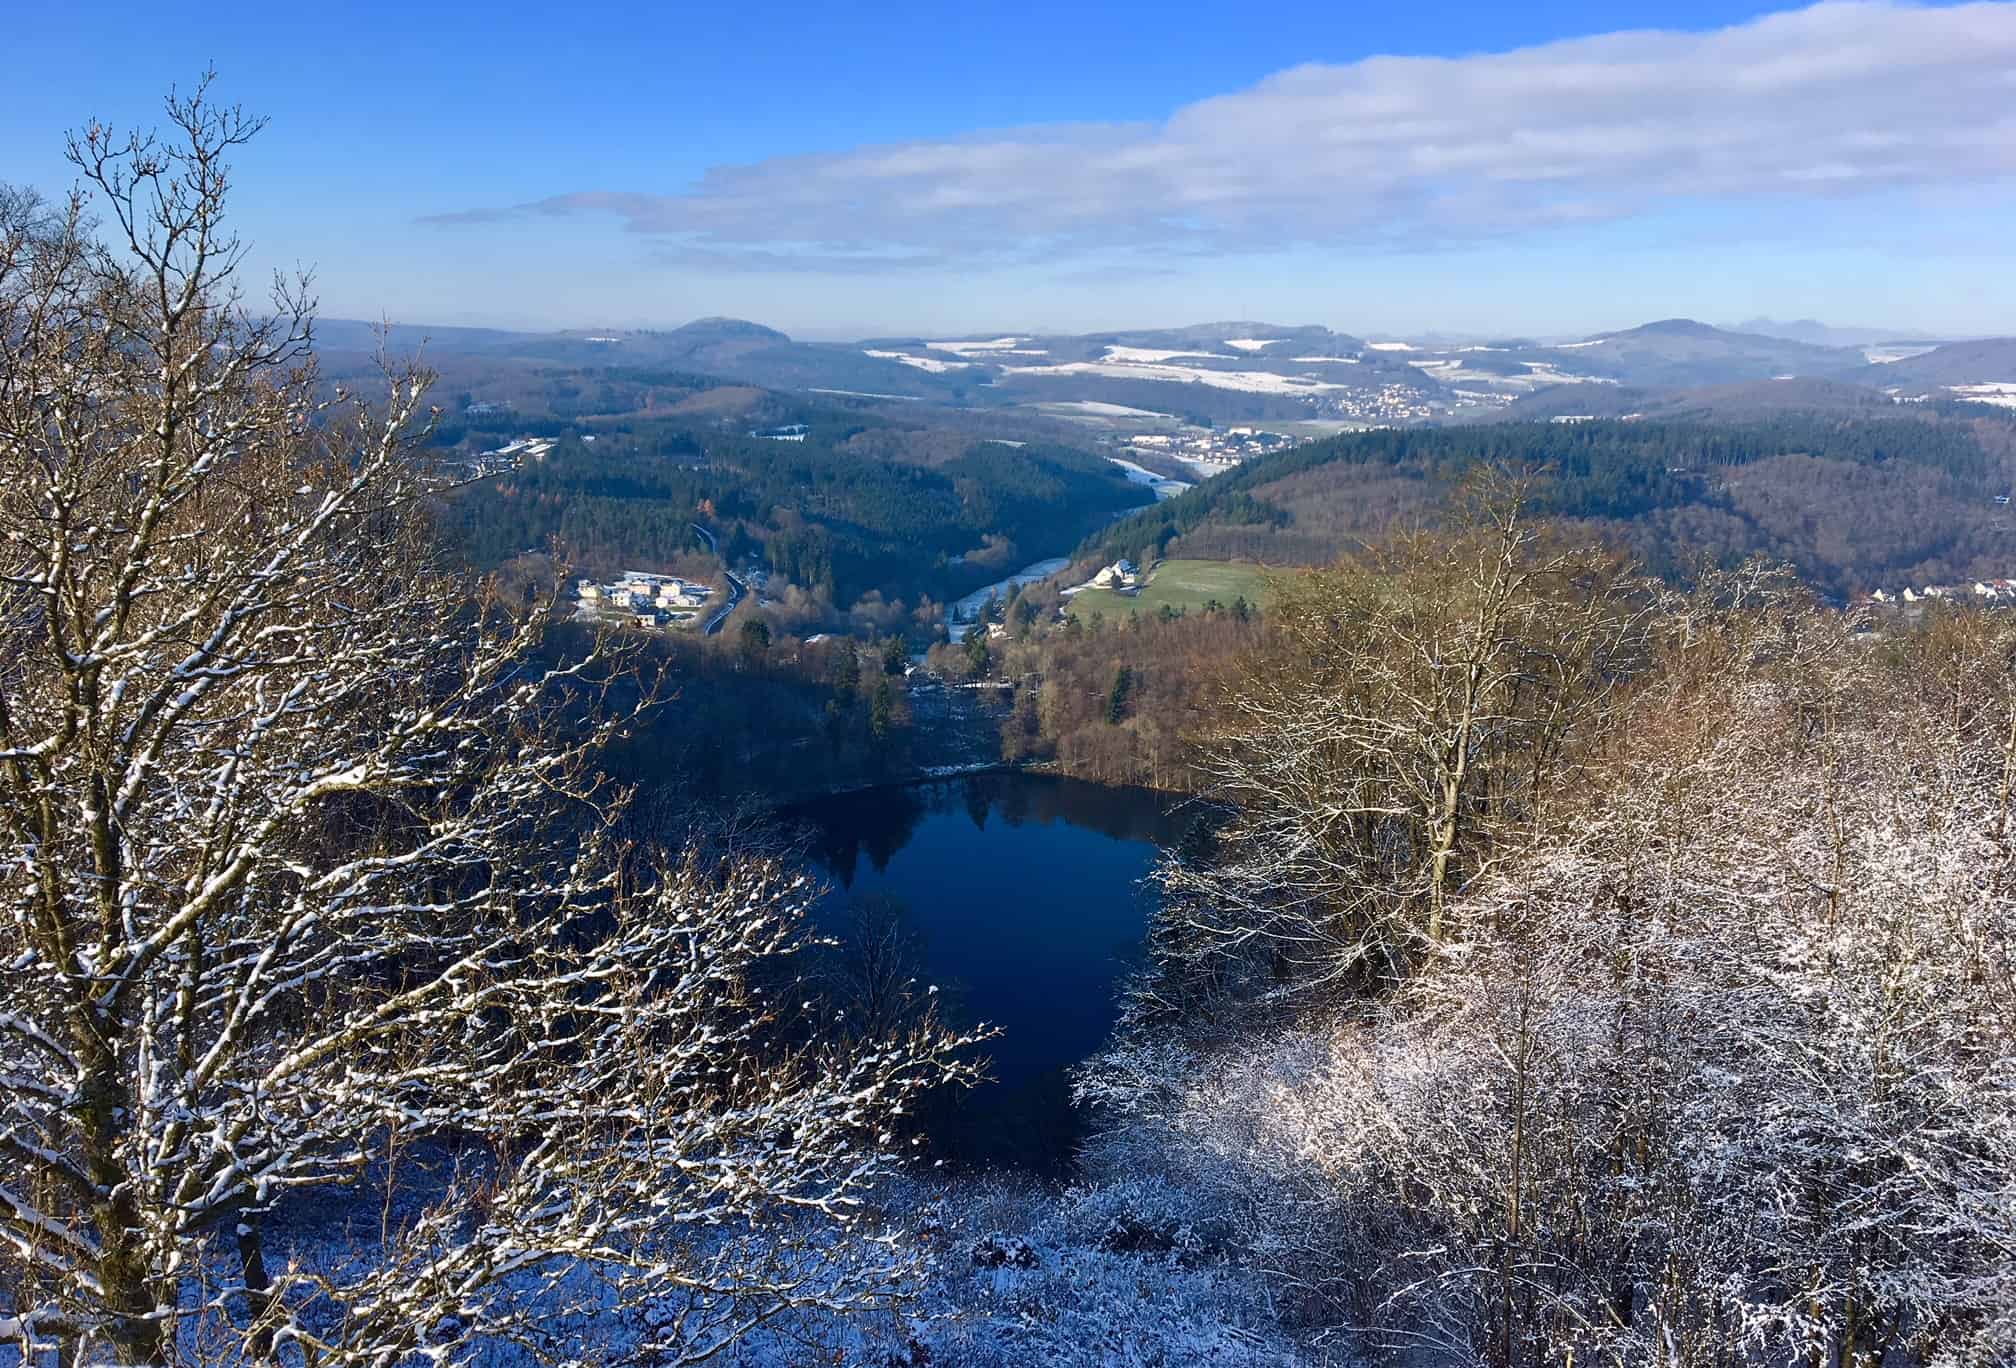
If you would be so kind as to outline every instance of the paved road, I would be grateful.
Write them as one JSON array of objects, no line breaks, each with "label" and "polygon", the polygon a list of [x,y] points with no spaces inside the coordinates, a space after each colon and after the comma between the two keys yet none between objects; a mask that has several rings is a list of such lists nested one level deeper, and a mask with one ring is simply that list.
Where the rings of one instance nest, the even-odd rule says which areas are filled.
[{"label": "paved road", "polygon": [[[727,570],[724,560],[724,574],[729,586],[729,596],[726,602],[704,625],[703,634],[714,635],[719,633],[728,617],[737,606],[747,591],[746,584]],[[694,522],[693,527],[697,534],[705,540],[713,554],[720,558],[717,539],[712,531]]]}]

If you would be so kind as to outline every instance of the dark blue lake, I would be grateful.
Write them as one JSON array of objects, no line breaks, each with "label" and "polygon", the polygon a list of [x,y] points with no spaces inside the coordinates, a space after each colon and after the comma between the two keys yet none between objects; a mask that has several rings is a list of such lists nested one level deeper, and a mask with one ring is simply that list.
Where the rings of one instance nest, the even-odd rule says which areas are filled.
[{"label": "dark blue lake", "polygon": [[1143,883],[1163,847],[1178,839],[1183,823],[1170,796],[1055,777],[1003,772],[840,795],[797,807],[789,815],[810,827],[813,855],[832,885],[820,921],[837,936],[860,930],[863,906],[900,916],[909,949],[930,981],[940,984],[955,1018],[990,1023],[1004,1033],[987,1047],[996,1082],[964,1096],[939,1130],[949,1149],[962,1159],[1053,1169],[1065,1158],[1081,1127],[1069,1105],[1067,1071],[1099,1048],[1113,1027],[1118,981],[1137,959],[1153,893]]}]

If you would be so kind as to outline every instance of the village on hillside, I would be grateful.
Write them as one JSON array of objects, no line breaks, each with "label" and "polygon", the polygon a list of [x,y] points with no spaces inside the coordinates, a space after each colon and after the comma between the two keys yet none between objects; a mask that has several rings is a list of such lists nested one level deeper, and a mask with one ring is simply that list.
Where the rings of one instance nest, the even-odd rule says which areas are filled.
[{"label": "village on hillside", "polygon": [[1974,600],[1996,608],[2016,607],[2016,579],[1996,578],[1976,581],[1971,584],[1936,584],[1891,590],[1881,588],[1853,597],[1852,606],[1886,616],[1915,620],[1935,603]]},{"label": "village on hillside", "polygon": [[621,621],[629,625],[654,629],[685,624],[696,618],[715,592],[712,587],[675,576],[628,569],[619,580],[607,584],[584,578],[576,582],[577,615],[584,620]]}]

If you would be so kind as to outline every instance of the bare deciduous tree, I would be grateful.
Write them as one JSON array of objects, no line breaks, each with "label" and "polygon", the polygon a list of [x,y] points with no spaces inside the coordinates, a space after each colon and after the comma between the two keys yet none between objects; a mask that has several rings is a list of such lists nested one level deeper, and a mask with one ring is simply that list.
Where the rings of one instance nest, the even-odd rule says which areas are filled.
[{"label": "bare deciduous tree", "polygon": [[[212,101],[207,84],[168,106],[176,138],[121,137],[95,124],[70,145],[85,188],[54,213],[14,200],[0,222],[0,863],[0,1334],[24,1349],[161,1365],[187,1356],[338,1365],[450,1360],[501,1337],[563,1357],[614,1358],[596,1339],[621,1319],[656,1363],[702,1358],[781,1307],[881,1305],[898,1287],[911,1255],[861,1228],[860,1199],[892,1158],[891,1118],[921,1091],[959,1073],[953,1040],[927,1021],[899,1039],[846,1045],[763,990],[795,943],[803,885],[775,863],[748,857],[638,867],[609,835],[625,799],[593,767],[639,693],[605,649],[571,661],[539,650],[549,608],[509,614],[433,561],[424,510],[444,483],[424,458],[426,374],[388,365],[386,400],[370,406],[317,385],[305,280],[278,287],[271,309],[247,310],[231,285],[243,251],[226,227],[227,157],[259,124]],[[384,1215],[349,1249],[300,1217],[316,1188]]]},{"label": "bare deciduous tree", "polygon": [[1342,978],[1391,977],[1408,956],[1446,936],[1450,900],[1488,862],[1495,832],[1532,828],[1571,772],[1562,764],[1566,739],[1621,683],[1642,640],[1647,595],[1625,566],[1601,548],[1563,544],[1529,514],[1527,480],[1490,474],[1466,489],[1463,515],[1449,531],[1405,533],[1335,567],[1288,580],[1270,615],[1279,647],[1234,690],[1200,760],[1209,795],[1230,804],[1236,814],[1209,862],[1167,861],[1162,869],[1164,947],[1195,959],[1203,973],[1253,973],[1291,987],[1320,987]]}]

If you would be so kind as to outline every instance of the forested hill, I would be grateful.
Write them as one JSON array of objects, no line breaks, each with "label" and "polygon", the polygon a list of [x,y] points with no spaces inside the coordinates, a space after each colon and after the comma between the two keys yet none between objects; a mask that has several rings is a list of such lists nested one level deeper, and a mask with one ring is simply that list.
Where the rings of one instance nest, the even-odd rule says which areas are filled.
[{"label": "forested hill", "polygon": [[1678,580],[1705,563],[1730,564],[1757,553],[1788,560],[1824,591],[1841,596],[1864,588],[2016,574],[2016,521],[1996,497],[2008,494],[2016,474],[2016,423],[1954,411],[1899,414],[1893,409],[1880,416],[1786,415],[1722,422],[1642,420],[1502,424],[1467,428],[1388,430],[1339,436],[1261,458],[1182,496],[1117,521],[1085,547],[1104,556],[1242,558],[1277,564],[1321,564],[1399,519],[1428,518],[1458,480],[1481,462],[1548,471],[1541,496],[1548,515],[1591,527],[1631,548],[1656,572]]},{"label": "forested hill", "polygon": [[[470,561],[490,567],[556,539],[582,569],[664,565],[700,547],[691,525],[697,519],[712,524],[732,561],[759,554],[775,576],[843,607],[870,593],[909,600],[954,598],[1043,556],[1061,554],[1092,529],[1152,496],[1099,456],[1063,445],[980,439],[966,432],[811,405],[780,409],[770,406],[729,415],[657,419],[634,414],[588,431],[553,422],[554,446],[541,458],[466,491],[454,501],[448,516]],[[754,412],[767,426],[780,417],[797,420],[775,430],[790,439],[753,434]],[[465,450],[497,440],[457,433]]]}]

